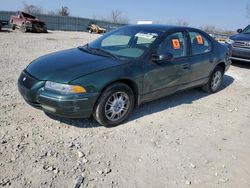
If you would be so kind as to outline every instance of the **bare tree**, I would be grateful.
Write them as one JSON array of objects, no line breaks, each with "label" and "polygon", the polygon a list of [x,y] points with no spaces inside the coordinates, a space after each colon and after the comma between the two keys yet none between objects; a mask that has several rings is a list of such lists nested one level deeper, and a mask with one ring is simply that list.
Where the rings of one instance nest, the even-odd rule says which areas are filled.
[{"label": "bare tree", "polygon": [[49,15],[57,15],[57,13],[55,11],[51,10],[46,13]]},{"label": "bare tree", "polygon": [[58,15],[63,16],[69,16],[70,12],[69,8],[66,6],[62,6],[60,10],[58,10]]},{"label": "bare tree", "polygon": [[117,9],[116,10],[112,10],[111,13],[110,19],[107,20],[110,21],[113,23],[128,24],[129,22],[129,18],[127,16],[123,16],[123,15],[122,11],[121,11]]},{"label": "bare tree", "polygon": [[212,34],[216,33],[216,28],[213,26],[210,25],[206,26],[200,27],[200,29],[210,34]]},{"label": "bare tree", "polygon": [[176,25],[181,26],[189,26],[189,23],[187,21],[183,20],[179,20],[176,24]]},{"label": "bare tree", "polygon": [[30,14],[39,14],[43,13],[43,11],[41,7],[31,4],[28,4],[24,2],[23,5],[24,6],[23,11]]},{"label": "bare tree", "polygon": [[222,29],[216,28],[215,26],[210,26],[212,25],[208,26],[204,26],[199,28],[206,32],[210,34],[221,34],[230,36],[231,35],[235,34],[235,31]]}]

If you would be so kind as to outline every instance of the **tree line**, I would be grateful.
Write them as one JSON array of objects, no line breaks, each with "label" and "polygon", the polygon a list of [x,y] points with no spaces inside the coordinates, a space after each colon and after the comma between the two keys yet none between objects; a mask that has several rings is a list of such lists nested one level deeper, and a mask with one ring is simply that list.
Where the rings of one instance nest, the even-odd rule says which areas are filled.
[{"label": "tree line", "polygon": [[[103,20],[114,23],[121,24],[129,24],[130,20],[127,16],[123,14],[123,12],[117,9],[116,10],[112,10],[110,14],[106,17],[102,16],[99,17],[95,15],[93,15],[93,19],[98,19]],[[205,32],[213,34],[214,33],[222,34],[231,35],[235,33],[235,31],[225,30],[219,29],[214,26],[210,25],[206,25],[208,26],[203,26],[199,28],[205,31]],[[42,7],[40,6],[35,5],[31,4],[28,4],[24,2],[23,5],[23,11],[24,11],[31,14],[41,14],[45,13]],[[47,14],[51,15],[68,16],[70,15],[70,10],[67,6],[63,6],[56,10],[51,10],[47,11]],[[175,24],[173,25],[185,26],[189,26],[188,22],[184,20],[180,20],[172,24]],[[250,3],[246,5],[246,13],[247,13],[246,17],[250,20]],[[157,21],[154,23],[163,23]],[[171,21],[168,21],[167,24],[171,23]]]}]

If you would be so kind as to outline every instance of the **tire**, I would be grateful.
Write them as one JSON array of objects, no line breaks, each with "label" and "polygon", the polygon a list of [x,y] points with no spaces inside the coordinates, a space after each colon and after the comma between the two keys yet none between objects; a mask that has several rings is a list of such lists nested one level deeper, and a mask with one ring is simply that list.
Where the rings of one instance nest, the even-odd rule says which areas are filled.
[{"label": "tire", "polygon": [[223,82],[224,72],[223,68],[219,66],[217,66],[214,70],[210,76],[209,80],[202,88],[204,91],[210,94],[215,93],[219,91]]},{"label": "tire", "polygon": [[20,28],[20,31],[23,33],[27,32],[27,29],[25,25],[23,23]]},{"label": "tire", "polygon": [[14,30],[16,29],[16,26],[13,24],[12,23],[11,29]]},{"label": "tire", "polygon": [[106,127],[113,127],[118,125],[125,121],[134,109],[134,95],[132,90],[128,85],[121,83],[115,83],[111,85],[102,93],[97,102],[94,109],[93,114],[94,119],[100,124]]}]

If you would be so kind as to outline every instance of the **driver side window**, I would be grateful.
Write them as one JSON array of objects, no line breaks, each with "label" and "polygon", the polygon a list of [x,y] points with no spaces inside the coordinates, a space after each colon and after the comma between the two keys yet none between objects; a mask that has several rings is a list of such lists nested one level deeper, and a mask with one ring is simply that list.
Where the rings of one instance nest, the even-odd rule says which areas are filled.
[{"label": "driver side window", "polygon": [[158,48],[157,52],[159,55],[162,54],[171,53],[175,59],[176,58],[183,57],[187,56],[187,43],[183,32],[176,32],[178,33],[173,33],[167,36],[161,43]]}]

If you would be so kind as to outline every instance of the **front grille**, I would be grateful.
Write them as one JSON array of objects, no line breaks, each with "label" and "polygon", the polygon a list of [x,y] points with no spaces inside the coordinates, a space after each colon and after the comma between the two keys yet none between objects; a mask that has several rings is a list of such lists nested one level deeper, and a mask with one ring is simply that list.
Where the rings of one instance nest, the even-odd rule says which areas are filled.
[{"label": "front grille", "polygon": [[249,42],[247,41],[236,41],[233,43],[233,47],[240,48],[250,48],[250,40]]},{"label": "front grille", "polygon": [[31,89],[33,85],[39,81],[27,73],[26,72],[22,72],[18,80],[21,85],[28,89]]}]

